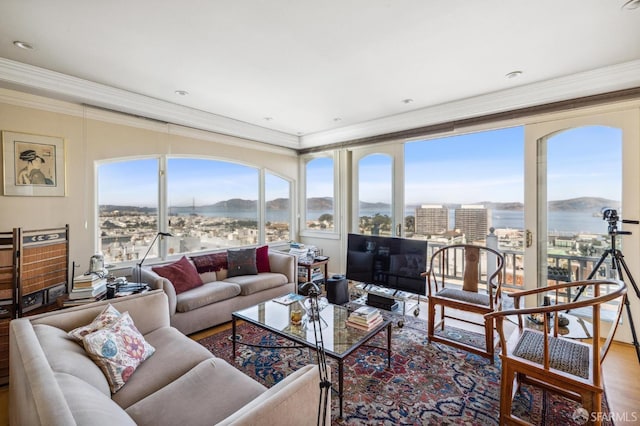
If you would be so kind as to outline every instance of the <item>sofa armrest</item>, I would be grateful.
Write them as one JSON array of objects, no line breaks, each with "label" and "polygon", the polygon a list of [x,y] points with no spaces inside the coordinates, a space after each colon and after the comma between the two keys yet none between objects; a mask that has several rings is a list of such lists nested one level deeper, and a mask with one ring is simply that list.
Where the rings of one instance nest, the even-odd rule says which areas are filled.
[{"label": "sofa armrest", "polygon": [[[312,426],[317,424],[318,406],[320,395],[319,373],[317,365],[307,365],[291,374],[218,424],[223,425],[249,426],[258,424],[266,426],[279,426],[283,425],[298,426],[308,425]],[[330,398],[331,392],[329,388],[327,402],[327,419],[326,424],[331,424],[331,405]]]},{"label": "sofa armrest", "polygon": [[153,289],[162,289],[168,297],[169,314],[172,316],[176,313],[177,303],[177,297],[175,289],[171,281],[157,274],[149,268],[143,267],[140,274],[141,281],[149,285]]},{"label": "sofa armrest", "polygon": [[10,363],[9,386],[10,424],[15,425],[76,425],[73,415],[65,399],[38,339],[28,318],[22,318],[10,321],[9,336]]},{"label": "sofa armrest", "polygon": [[297,264],[295,256],[290,254],[274,250],[269,250],[268,254],[269,256],[269,261],[271,272],[275,272],[284,274],[287,278],[289,283],[297,283],[297,276],[296,272]]}]

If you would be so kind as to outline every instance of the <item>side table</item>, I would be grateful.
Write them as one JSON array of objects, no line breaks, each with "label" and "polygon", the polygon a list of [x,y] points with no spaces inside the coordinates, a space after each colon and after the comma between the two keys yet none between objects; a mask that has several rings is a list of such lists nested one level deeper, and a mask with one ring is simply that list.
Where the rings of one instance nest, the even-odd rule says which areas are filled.
[{"label": "side table", "polygon": [[328,267],[329,257],[324,257],[322,258],[316,258],[312,260],[305,260],[301,259],[297,261],[298,267],[306,269],[306,282],[312,281],[312,273],[313,269],[319,267],[324,266],[324,270],[323,283],[326,287],[327,278],[328,274]]}]

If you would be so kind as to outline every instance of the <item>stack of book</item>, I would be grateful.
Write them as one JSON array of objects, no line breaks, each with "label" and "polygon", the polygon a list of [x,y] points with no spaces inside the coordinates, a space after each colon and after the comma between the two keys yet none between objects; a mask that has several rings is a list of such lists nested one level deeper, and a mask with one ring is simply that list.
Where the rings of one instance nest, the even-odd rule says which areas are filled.
[{"label": "stack of book", "polygon": [[73,286],[68,298],[64,303],[65,306],[71,306],[94,302],[105,298],[107,290],[107,280],[95,274],[87,274],[74,277]]},{"label": "stack of book", "polygon": [[346,321],[346,324],[352,327],[367,331],[374,328],[383,322],[383,318],[381,314],[378,309],[368,306],[362,306],[351,313]]}]

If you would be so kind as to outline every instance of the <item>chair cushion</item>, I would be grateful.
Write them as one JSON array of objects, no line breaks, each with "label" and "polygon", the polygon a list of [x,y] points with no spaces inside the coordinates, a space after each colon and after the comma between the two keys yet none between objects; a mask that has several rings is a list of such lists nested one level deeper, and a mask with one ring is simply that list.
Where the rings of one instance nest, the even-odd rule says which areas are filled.
[{"label": "chair cushion", "polygon": [[[589,346],[565,338],[549,336],[549,345],[550,367],[585,379],[589,377]],[[543,343],[544,335],[539,332],[526,329],[523,333],[514,349],[513,354],[517,356],[539,364],[543,364]]]},{"label": "chair cushion", "polygon": [[281,286],[287,284],[288,280],[285,275],[278,273],[261,273],[257,275],[246,275],[233,277],[229,277],[224,281],[227,282],[237,284],[241,288],[240,295],[245,296],[265,290]]},{"label": "chair cushion", "polygon": [[145,339],[156,348],[156,352],[138,367],[137,371],[117,393],[112,395],[112,399],[120,406],[125,409],[171,383],[203,361],[213,357],[210,351],[195,341],[186,337],[176,329],[171,327],[163,327],[145,335]]},{"label": "chair cushion", "polygon": [[193,289],[187,292],[177,295],[176,311],[181,312],[186,312],[208,305],[238,296],[241,292],[241,288],[237,284],[221,281],[215,281]]},{"label": "chair cushion", "polygon": [[[217,358],[211,358],[202,362],[189,371],[166,386],[126,409],[127,413],[141,426],[162,424],[171,425],[212,425],[216,424],[240,409],[266,391],[264,386],[221,359]],[[284,419],[283,424],[287,423]]]},{"label": "chair cushion", "polygon": [[[62,392],[77,425],[108,426],[116,425],[121,426],[131,425],[136,426],[135,421],[109,397],[81,379],[70,374],[57,372],[55,375],[57,384]],[[44,419],[45,423],[53,424],[60,420],[56,419],[52,408],[52,413],[47,413],[52,417]]]},{"label": "chair cushion", "polygon": [[487,294],[471,292],[461,290],[452,288],[445,288],[440,291],[436,293],[436,296],[443,298],[451,299],[472,304],[486,306],[490,305],[490,300]]}]

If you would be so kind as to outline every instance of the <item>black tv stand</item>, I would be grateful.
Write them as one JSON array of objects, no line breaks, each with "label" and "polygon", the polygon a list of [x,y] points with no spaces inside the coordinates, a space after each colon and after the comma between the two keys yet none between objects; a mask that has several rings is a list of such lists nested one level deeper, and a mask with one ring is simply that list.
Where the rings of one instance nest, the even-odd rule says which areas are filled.
[{"label": "black tv stand", "polygon": [[373,293],[368,293],[367,295],[366,304],[370,306],[390,311],[397,309],[398,305],[397,301],[392,297],[388,297],[380,295]]},{"label": "black tv stand", "polygon": [[[372,283],[359,282],[354,285],[357,292],[359,290],[360,296],[353,300],[354,302],[367,305],[386,310],[403,317],[413,310],[413,315],[417,317],[420,311],[420,295],[406,292],[401,290],[397,290],[388,288],[380,287]],[[402,327],[404,323],[403,319],[398,319],[397,326]]]}]

